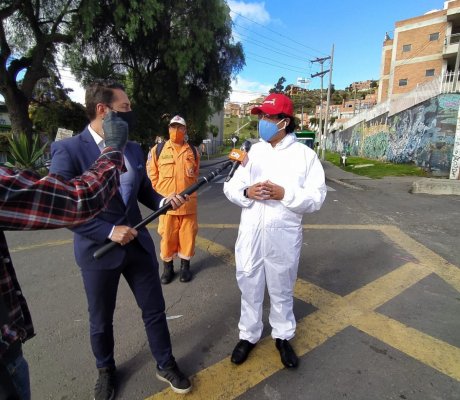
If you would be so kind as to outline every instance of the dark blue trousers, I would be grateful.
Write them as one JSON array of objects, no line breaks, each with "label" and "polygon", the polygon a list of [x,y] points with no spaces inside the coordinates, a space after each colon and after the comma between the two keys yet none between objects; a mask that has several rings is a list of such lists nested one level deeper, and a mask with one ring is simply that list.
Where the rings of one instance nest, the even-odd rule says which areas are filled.
[{"label": "dark blue trousers", "polygon": [[135,240],[126,246],[126,256],[121,266],[117,269],[103,270],[82,270],[83,281],[87,297],[90,323],[90,337],[92,350],[95,357],[97,368],[115,366],[114,353],[113,318],[119,281],[122,274],[129,285],[142,312],[142,317],[147,335],[149,344],[152,354],[160,367],[164,366],[169,360],[173,359],[170,336],[165,313],[165,305],[158,270],[158,263],[155,256],[148,254]]}]

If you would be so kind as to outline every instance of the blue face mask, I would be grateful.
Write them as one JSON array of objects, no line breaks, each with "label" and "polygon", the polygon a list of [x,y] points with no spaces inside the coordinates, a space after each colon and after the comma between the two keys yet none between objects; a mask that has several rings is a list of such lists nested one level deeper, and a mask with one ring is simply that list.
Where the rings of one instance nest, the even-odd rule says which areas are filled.
[{"label": "blue face mask", "polygon": [[283,121],[280,121],[277,123],[272,122],[262,119],[260,119],[258,124],[259,132],[261,138],[265,141],[269,141],[281,130],[285,128],[278,129],[278,124]]}]

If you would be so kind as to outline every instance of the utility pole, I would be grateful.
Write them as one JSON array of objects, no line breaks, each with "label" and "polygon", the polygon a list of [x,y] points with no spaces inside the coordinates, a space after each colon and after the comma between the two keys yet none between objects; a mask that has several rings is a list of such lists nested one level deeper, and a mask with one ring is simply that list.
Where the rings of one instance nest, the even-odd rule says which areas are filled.
[{"label": "utility pole", "polygon": [[[301,130],[303,130],[304,114],[304,92],[302,92],[301,99],[301,122],[300,126]],[[309,85],[310,80],[305,78],[297,78],[297,84],[304,84],[304,86],[303,88],[305,92],[307,88],[308,83]]]},{"label": "utility pole", "polygon": [[313,74],[312,73],[311,78],[313,78],[319,76],[321,77],[321,81],[320,100],[320,119],[319,123],[320,143],[320,148],[324,147],[323,146],[323,138],[322,119],[322,115],[323,93],[323,78],[326,73],[330,71],[328,70],[324,71],[323,68],[323,64],[326,60],[330,59],[330,56],[322,58],[316,58],[315,60],[311,60],[312,63],[317,62],[319,62],[321,66],[321,70],[319,73]]},{"label": "utility pole", "polygon": [[331,94],[332,78],[333,65],[334,49],[334,45],[333,43],[332,47],[330,59],[331,59],[330,68],[329,79],[329,83],[327,95],[327,99],[326,110],[325,119],[324,140],[324,146],[322,146],[321,159],[321,160],[325,161],[325,146],[327,138],[328,130],[328,120],[330,101]]}]

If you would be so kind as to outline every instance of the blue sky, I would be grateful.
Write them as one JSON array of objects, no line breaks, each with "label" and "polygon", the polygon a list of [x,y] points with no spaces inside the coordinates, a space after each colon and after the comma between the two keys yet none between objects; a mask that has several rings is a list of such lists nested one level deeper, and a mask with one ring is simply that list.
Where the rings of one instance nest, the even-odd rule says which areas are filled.
[{"label": "blue sky", "polygon": [[[393,38],[394,22],[418,16],[435,9],[444,9],[444,0],[387,0],[383,1],[363,0],[325,0],[321,1],[303,0],[276,0],[254,1],[227,0],[234,24],[234,38],[242,42],[246,57],[246,65],[232,84],[233,90],[230,101],[246,102],[268,92],[282,75],[287,79],[285,84],[296,83],[298,78],[310,78],[307,88],[312,89],[319,88],[322,80],[318,77],[312,79],[311,75],[320,71],[319,63],[312,64],[310,60],[330,56],[333,43],[335,47],[332,82],[337,89],[343,89],[352,82],[370,79],[379,80],[382,45],[386,31]],[[84,91],[66,69],[62,74],[64,86],[74,90],[70,98],[84,104]],[[322,87],[327,88],[329,77],[326,73]],[[324,62],[324,70],[329,69],[329,62]]]},{"label": "blue sky", "polygon": [[[286,84],[295,83],[299,77],[310,79],[309,89],[319,88],[322,80],[318,77],[312,79],[311,75],[321,71],[319,63],[311,63],[310,60],[330,56],[333,43],[335,47],[332,82],[337,89],[343,89],[352,82],[370,79],[379,80],[382,46],[386,31],[392,39],[395,22],[421,15],[431,10],[444,8],[444,0],[387,0],[383,1],[357,0],[325,0],[321,1],[303,0],[282,0],[246,1],[228,0],[234,25],[234,37],[242,42],[246,57],[246,65],[232,85],[234,90],[229,99],[243,102],[255,97],[260,93],[266,93],[283,75],[286,79]],[[327,87],[329,76],[325,74],[322,86]],[[328,60],[324,65],[324,69],[330,69]]]}]

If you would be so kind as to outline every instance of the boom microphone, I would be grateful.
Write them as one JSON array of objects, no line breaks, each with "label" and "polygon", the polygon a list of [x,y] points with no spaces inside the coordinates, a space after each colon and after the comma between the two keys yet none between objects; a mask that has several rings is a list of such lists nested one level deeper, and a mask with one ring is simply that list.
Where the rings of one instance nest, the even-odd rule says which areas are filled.
[{"label": "boom microphone", "polygon": [[[200,177],[197,182],[187,188],[182,192],[178,194],[184,198],[186,195],[190,195],[199,189],[203,185],[210,182],[213,179],[232,164],[232,161],[227,161],[218,168],[210,172],[205,176]],[[168,202],[133,227],[135,229],[140,229],[144,227],[158,217],[164,214],[172,208],[171,202]],[[95,259],[99,259],[109,251],[118,245],[118,242],[110,241],[94,252],[93,257]]]},{"label": "boom microphone", "polygon": [[247,139],[242,145],[239,150],[237,149],[232,149],[232,150],[229,156],[230,159],[234,160],[232,167],[225,181],[226,182],[228,182],[233,176],[238,167],[242,164],[244,165],[246,164],[248,159],[247,154],[249,151],[251,146],[251,142]]}]

